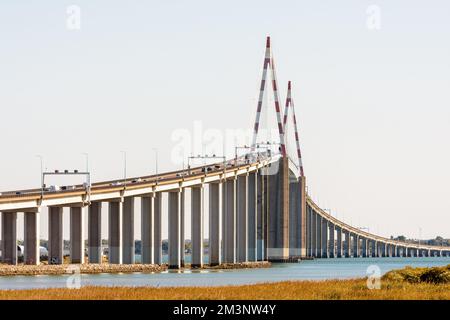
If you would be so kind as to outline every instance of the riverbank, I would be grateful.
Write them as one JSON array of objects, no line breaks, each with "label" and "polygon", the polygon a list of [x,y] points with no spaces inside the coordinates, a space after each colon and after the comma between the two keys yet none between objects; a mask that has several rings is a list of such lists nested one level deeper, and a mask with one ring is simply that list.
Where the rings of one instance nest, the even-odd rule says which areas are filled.
[{"label": "riverbank", "polygon": [[[159,272],[167,270],[167,264],[160,265],[148,264],[74,264],[50,265],[46,264],[36,265],[12,265],[0,264],[0,276],[31,275],[58,275],[78,273],[85,274],[114,273],[137,273],[135,272],[148,273]],[[237,269],[260,268],[267,268],[272,265],[268,262],[253,262],[230,264],[223,264],[216,266],[205,265],[202,269]],[[187,265],[185,269],[189,269],[189,265]]]}]

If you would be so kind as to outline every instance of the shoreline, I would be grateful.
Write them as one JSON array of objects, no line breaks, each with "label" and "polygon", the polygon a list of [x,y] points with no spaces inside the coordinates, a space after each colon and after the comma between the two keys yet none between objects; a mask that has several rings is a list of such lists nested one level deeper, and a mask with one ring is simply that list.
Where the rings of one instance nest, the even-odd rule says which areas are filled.
[{"label": "shoreline", "polygon": [[[151,264],[110,264],[106,263],[98,264],[91,264],[72,264],[50,265],[45,264],[37,265],[4,265],[0,264],[0,277],[17,276],[55,275],[65,275],[78,273],[83,274],[119,273],[156,273],[169,270],[168,265],[166,264],[159,265]],[[190,268],[188,263],[184,268],[176,269],[170,269],[175,271],[178,270],[217,270],[238,269],[261,268],[269,268],[272,263],[265,261],[256,262],[236,263],[235,264],[225,263],[215,266],[210,266],[206,264],[201,268]]]}]

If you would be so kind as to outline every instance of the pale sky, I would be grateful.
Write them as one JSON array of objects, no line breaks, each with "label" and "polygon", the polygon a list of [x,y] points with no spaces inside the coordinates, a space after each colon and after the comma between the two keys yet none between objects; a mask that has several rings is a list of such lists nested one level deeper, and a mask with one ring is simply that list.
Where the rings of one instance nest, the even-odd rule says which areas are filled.
[{"label": "pale sky", "polygon": [[[0,3],[0,132],[1,140],[0,191],[40,186],[38,154],[42,155],[47,169],[85,169],[84,152],[88,152],[93,181],[121,178],[123,170],[121,150],[127,150],[127,175],[134,176],[154,173],[155,167],[153,147],[158,149],[159,171],[182,168],[174,157],[181,138],[190,133],[195,152],[216,152],[208,149],[210,134],[250,130],[253,126],[266,36],[270,34],[277,65],[277,75],[283,101],[288,80],[292,80],[306,176],[313,198],[339,218],[358,227],[368,227],[370,232],[386,236],[403,234],[409,237],[450,237],[450,144],[450,4],[447,0],[413,1],[409,0],[273,1],[127,1],[41,1],[4,2]],[[79,29],[74,14],[71,4],[80,9]],[[24,231],[19,217],[19,238]],[[230,158],[235,150],[229,147],[226,153]],[[68,235],[67,213],[64,232]],[[47,230],[42,227],[41,235],[46,237]]]}]

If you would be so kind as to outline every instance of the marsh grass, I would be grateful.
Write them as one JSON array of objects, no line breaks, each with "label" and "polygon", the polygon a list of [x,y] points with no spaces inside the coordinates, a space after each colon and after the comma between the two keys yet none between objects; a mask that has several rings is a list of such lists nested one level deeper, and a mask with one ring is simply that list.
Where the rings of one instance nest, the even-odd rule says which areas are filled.
[{"label": "marsh grass", "polygon": [[174,300],[199,299],[203,300],[214,299],[225,300],[234,299],[238,300],[243,299],[257,300],[261,299],[298,300],[342,300],[355,299],[370,300],[374,299],[381,300],[401,300],[412,299],[416,300],[435,299],[441,299],[450,300],[450,282],[442,282],[442,279],[446,279],[446,272],[450,270],[450,266],[445,267],[427,268],[409,268],[388,272],[381,280],[381,289],[368,289],[366,279],[311,281],[294,281],[248,285],[211,287],[100,287],[94,286],[77,289],[66,289],[0,290],[0,299],[106,299],[110,300],[119,299],[141,299]]}]

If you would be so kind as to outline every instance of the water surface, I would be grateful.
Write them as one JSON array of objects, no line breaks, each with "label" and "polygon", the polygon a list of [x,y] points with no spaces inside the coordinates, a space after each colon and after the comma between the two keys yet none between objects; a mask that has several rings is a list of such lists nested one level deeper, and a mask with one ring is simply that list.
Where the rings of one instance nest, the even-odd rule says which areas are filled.
[{"label": "water surface", "polygon": [[[374,265],[380,268],[381,275],[393,269],[402,268],[406,266],[423,267],[439,266],[450,264],[450,257],[415,257],[411,258],[356,258],[322,259],[303,261],[296,263],[274,263],[271,268],[249,269],[205,270],[194,271],[188,270],[182,272],[172,270],[156,273],[106,274],[79,274],[81,286],[93,285],[98,286],[153,286],[157,287],[174,286],[206,286],[235,285],[292,280],[309,280],[342,279],[361,277],[367,276],[368,267]],[[36,288],[65,287],[74,280],[73,276],[67,275],[40,275],[36,276],[14,276],[0,277],[0,289],[25,289]]]}]

